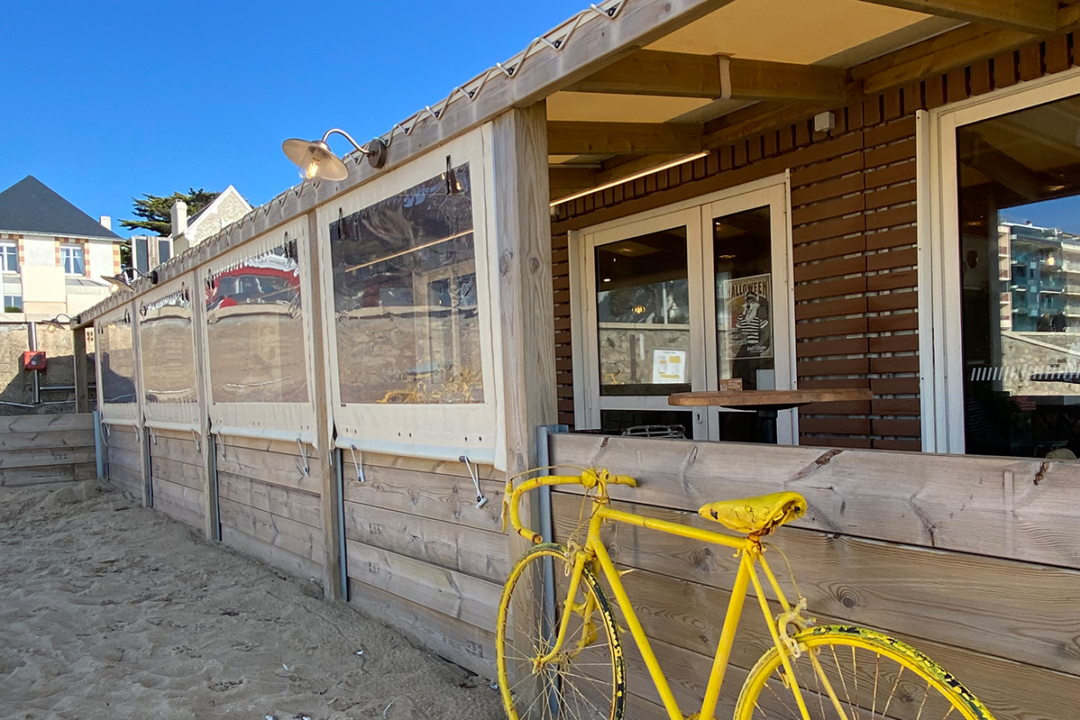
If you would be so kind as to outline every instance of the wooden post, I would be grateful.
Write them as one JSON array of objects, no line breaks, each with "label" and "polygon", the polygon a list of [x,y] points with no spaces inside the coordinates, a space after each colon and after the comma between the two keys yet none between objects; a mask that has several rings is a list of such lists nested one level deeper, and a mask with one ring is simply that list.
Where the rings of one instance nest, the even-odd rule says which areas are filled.
[{"label": "wooden post", "polygon": [[[343,530],[339,513],[340,487],[334,461],[336,450],[333,442],[329,403],[330,368],[326,348],[327,338],[323,321],[325,303],[319,248],[319,228],[316,210],[308,212],[308,265],[311,278],[312,296],[309,301],[312,326],[314,377],[314,399],[318,448],[318,463],[322,478],[321,509],[324,527],[324,593],[327,598],[338,600],[344,598],[341,576],[343,569],[343,559],[341,553],[341,534]],[[333,287],[324,289],[332,295]]]},{"label": "wooden post", "polygon": [[129,308],[131,318],[132,344],[135,361],[135,384],[137,408],[135,424],[136,435],[140,442],[142,492],[142,503],[144,507],[153,507],[152,486],[152,472],[150,452],[149,433],[144,423],[144,407],[145,399],[141,352],[139,338],[139,324],[138,301],[131,301]]},{"label": "wooden post", "polygon": [[76,413],[90,413],[89,394],[89,382],[85,330],[84,326],[73,329],[73,357],[75,396]]},{"label": "wooden post", "polygon": [[201,459],[203,474],[204,506],[204,534],[207,539],[219,541],[221,537],[218,515],[218,487],[216,471],[216,453],[214,439],[211,434],[209,410],[212,398],[205,351],[206,311],[206,297],[204,281],[205,270],[201,270],[192,275],[191,301],[192,305],[192,329],[194,341],[197,399],[199,410],[199,427],[197,431],[200,439]]},{"label": "wooden post", "polygon": [[[554,314],[549,203],[548,158],[545,103],[539,103],[523,110],[517,108],[497,117],[492,124],[493,172],[486,180],[494,190],[495,240],[499,270],[498,278],[506,439],[506,473],[511,476],[538,465],[536,428],[557,422],[554,344]],[[511,633],[518,634],[535,625],[536,603],[514,607]],[[516,561],[530,544],[517,534],[510,534],[510,554]],[[531,503],[523,509],[523,518],[535,518],[539,505]],[[535,687],[519,687],[519,693],[530,694],[542,691],[538,683]],[[526,599],[543,591],[539,586],[521,594]],[[517,672],[530,672],[524,667]]]}]

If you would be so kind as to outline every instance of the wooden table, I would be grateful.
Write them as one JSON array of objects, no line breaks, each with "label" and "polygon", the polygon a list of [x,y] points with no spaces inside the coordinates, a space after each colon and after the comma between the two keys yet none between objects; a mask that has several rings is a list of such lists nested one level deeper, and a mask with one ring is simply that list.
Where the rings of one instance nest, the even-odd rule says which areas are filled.
[{"label": "wooden table", "polygon": [[812,389],[808,390],[772,390],[750,391],[707,391],[676,393],[669,396],[669,405],[684,407],[716,406],[739,410],[752,410],[756,412],[762,427],[765,443],[776,443],[776,424],[779,411],[803,406],[812,403],[868,401],[874,397],[870,389]]}]

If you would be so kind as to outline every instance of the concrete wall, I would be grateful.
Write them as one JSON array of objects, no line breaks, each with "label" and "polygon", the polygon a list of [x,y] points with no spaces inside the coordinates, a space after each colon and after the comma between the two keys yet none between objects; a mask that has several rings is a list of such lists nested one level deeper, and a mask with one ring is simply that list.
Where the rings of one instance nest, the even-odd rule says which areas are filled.
[{"label": "concrete wall", "polygon": [[[42,404],[33,406],[32,371],[22,370],[22,354],[29,349],[27,323],[0,323],[0,415],[55,414],[74,412],[74,370],[72,348],[72,335],[69,331],[38,324],[38,349],[47,352],[47,368],[39,376]],[[89,366],[88,377],[95,378],[92,351],[87,360]],[[91,391],[90,396],[93,404],[95,393]],[[58,386],[70,389],[50,389]]]}]

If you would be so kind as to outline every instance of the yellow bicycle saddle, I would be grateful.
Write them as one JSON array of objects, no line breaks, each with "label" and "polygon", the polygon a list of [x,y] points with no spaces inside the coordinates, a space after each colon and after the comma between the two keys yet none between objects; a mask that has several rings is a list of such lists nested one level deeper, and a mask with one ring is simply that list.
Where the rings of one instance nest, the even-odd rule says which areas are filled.
[{"label": "yellow bicycle saddle", "polygon": [[703,517],[714,520],[737,532],[755,535],[769,534],[776,528],[805,514],[806,510],[806,499],[797,492],[781,492],[761,496],[709,503],[699,508],[699,514]]}]

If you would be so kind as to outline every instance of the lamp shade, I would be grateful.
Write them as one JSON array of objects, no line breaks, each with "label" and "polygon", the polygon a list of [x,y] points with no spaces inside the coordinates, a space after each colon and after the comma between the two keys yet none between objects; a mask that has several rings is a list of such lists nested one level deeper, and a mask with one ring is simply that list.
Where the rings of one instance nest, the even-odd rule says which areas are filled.
[{"label": "lamp shade", "polygon": [[326,143],[322,141],[314,141],[293,138],[283,142],[282,150],[290,160],[299,167],[301,178],[308,179],[320,178],[333,181],[343,180],[348,177],[348,169],[342,160],[332,153]]}]

